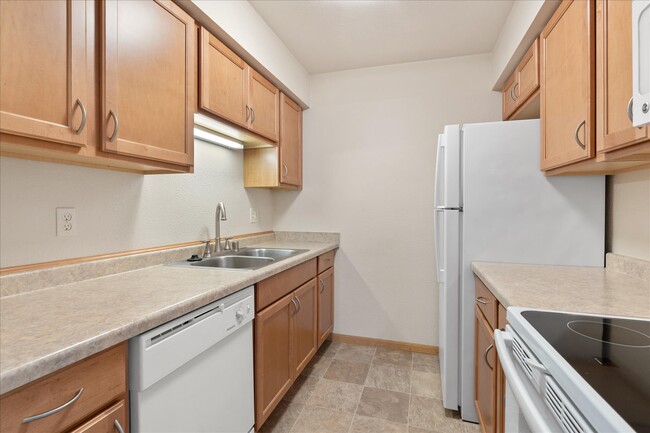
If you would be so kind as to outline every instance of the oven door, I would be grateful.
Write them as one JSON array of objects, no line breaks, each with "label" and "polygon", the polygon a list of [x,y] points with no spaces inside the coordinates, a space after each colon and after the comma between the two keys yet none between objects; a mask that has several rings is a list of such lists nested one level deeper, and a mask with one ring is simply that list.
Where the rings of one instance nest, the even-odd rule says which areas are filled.
[{"label": "oven door", "polygon": [[[513,338],[512,331],[508,325],[505,331],[495,330],[494,338],[497,351],[506,379],[505,433],[539,433],[560,432],[564,431],[547,408],[539,391],[544,379],[535,372],[531,374],[522,369],[513,352]],[[541,381],[534,381],[537,377]]]}]

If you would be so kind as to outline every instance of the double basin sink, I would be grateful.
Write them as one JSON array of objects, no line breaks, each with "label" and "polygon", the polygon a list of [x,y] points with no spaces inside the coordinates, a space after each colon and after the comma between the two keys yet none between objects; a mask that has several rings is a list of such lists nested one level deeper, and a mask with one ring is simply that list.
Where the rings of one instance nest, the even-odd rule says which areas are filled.
[{"label": "double basin sink", "polygon": [[202,259],[196,261],[190,260],[172,263],[171,266],[178,266],[202,268],[214,268],[236,270],[254,270],[302,253],[309,250],[295,249],[265,248],[243,248],[237,251],[225,251],[211,257]]}]

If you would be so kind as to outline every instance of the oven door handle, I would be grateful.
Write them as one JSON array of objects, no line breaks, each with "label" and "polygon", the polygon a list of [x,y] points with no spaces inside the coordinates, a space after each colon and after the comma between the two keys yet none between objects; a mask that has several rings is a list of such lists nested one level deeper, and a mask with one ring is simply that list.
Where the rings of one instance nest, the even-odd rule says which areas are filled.
[{"label": "oven door handle", "polygon": [[512,353],[512,345],[513,337],[511,333],[507,331],[495,330],[494,334],[495,344],[501,365],[505,374],[506,380],[512,391],[522,413],[530,429],[534,433],[546,433],[558,429],[547,422],[544,412],[538,405],[544,402],[536,403],[524,381],[530,381],[515,364]]}]

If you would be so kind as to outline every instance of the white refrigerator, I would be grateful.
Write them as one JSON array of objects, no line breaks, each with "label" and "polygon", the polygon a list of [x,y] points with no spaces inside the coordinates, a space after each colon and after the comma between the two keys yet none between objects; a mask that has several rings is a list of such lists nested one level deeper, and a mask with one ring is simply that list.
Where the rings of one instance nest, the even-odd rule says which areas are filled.
[{"label": "white refrigerator", "polygon": [[482,261],[603,267],[604,262],[605,198],[605,176],[563,177],[545,177],[539,168],[540,148],[539,120],[516,121],[446,126],[438,141],[435,196],[435,223],[437,274],[439,287],[439,343],[443,406],[449,409],[460,409],[463,420],[477,422],[474,400],[474,318],[475,290],[471,262]]}]

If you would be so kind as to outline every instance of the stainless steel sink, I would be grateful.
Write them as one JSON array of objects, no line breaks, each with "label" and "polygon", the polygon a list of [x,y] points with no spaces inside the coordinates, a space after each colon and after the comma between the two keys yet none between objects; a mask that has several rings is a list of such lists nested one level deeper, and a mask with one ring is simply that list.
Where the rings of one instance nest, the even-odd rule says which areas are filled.
[{"label": "stainless steel sink", "polygon": [[237,269],[256,269],[272,263],[276,260],[272,258],[262,257],[250,257],[227,255],[229,256],[221,256],[209,258],[196,262],[189,262],[190,266],[218,268]]},{"label": "stainless steel sink", "polygon": [[192,261],[186,260],[169,264],[171,266],[177,266],[203,268],[213,268],[229,270],[254,270],[302,253],[308,251],[303,249],[258,248],[243,248],[238,251],[226,251],[212,257],[203,259],[199,261]]},{"label": "stainless steel sink", "polygon": [[255,257],[267,257],[275,259],[282,259],[290,257],[306,250],[281,249],[261,248],[247,248],[239,251],[233,254],[240,256]]}]

